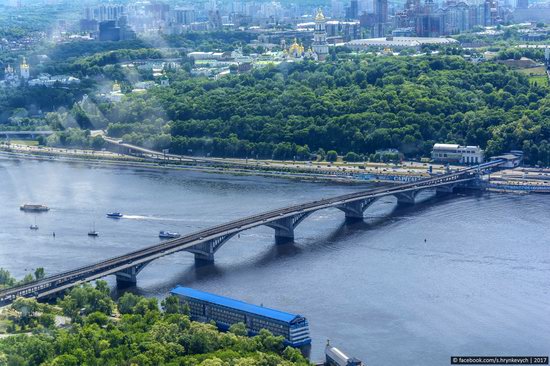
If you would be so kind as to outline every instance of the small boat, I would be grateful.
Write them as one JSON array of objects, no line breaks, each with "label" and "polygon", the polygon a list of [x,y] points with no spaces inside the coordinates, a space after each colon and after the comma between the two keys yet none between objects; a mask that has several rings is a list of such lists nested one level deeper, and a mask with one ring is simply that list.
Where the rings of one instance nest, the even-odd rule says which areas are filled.
[{"label": "small boat", "polygon": [[94,222],[92,230],[89,231],[87,235],[91,237],[97,237],[99,236],[99,232],[95,230],[95,222]]},{"label": "small boat", "polygon": [[119,212],[110,212],[112,213],[107,213],[107,217],[110,218],[122,218],[123,216],[123,214]]},{"label": "small boat", "polygon": [[159,234],[159,238],[168,239],[172,239],[177,238],[181,236],[179,233],[175,232],[164,231],[160,231]]},{"label": "small boat", "polygon": [[49,211],[49,207],[39,204],[24,204],[20,206],[20,210],[24,211],[33,212],[44,212]]},{"label": "small boat", "polygon": [[34,219],[34,224],[31,224],[30,227],[31,230],[38,230],[39,226],[38,228],[36,217]]}]

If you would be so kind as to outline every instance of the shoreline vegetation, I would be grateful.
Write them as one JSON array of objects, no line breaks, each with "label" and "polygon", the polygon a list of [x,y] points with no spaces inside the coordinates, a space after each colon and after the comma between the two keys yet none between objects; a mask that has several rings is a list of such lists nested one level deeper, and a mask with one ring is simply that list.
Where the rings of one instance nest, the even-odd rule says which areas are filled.
[{"label": "shoreline vegetation", "polygon": [[18,298],[12,305],[0,308],[0,365],[49,366],[106,365],[136,365],[233,366],[265,365],[270,366],[312,365],[297,349],[283,346],[283,336],[275,336],[265,329],[253,337],[248,337],[244,323],[233,324],[227,333],[220,332],[214,324],[191,321],[189,315],[189,307],[174,296],[169,296],[161,301],[156,298],[147,298],[127,292],[116,300],[112,297],[107,282],[99,280],[93,284],[85,284],[67,291],[55,304],[39,303],[34,299]]}]

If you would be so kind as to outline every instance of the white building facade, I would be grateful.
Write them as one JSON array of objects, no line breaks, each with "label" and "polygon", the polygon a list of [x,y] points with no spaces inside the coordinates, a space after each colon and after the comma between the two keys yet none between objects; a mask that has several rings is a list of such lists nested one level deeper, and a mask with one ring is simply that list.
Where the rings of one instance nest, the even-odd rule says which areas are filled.
[{"label": "white building facade", "polygon": [[480,164],[484,162],[484,151],[478,146],[461,146],[457,144],[435,144],[432,151],[432,158],[435,162],[464,164],[469,165]]}]

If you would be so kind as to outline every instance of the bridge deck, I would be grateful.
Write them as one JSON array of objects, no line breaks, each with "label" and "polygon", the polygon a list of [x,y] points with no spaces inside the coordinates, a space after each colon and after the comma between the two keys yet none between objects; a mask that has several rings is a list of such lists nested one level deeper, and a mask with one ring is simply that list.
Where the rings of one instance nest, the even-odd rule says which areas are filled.
[{"label": "bridge deck", "polygon": [[39,298],[44,297],[79,284],[101,278],[141,264],[145,264],[160,257],[192,248],[198,245],[223,236],[232,235],[248,229],[267,224],[303,213],[308,213],[327,208],[340,206],[347,203],[416,191],[444,186],[451,184],[461,184],[473,180],[481,169],[490,169],[504,163],[500,161],[495,161],[452,173],[394,187],[377,188],[277,209],[247,217],[219,225],[171,240],[165,241],[158,244],[73,270],[61,273],[27,284],[0,291],[0,303],[14,300],[16,296],[33,296]]}]

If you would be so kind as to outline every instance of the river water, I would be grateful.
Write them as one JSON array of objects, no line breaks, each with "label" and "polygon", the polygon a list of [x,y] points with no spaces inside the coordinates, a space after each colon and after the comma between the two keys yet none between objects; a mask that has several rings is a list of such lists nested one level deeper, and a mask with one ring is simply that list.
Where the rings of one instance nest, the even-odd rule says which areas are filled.
[{"label": "river water", "polygon": [[[327,339],[351,356],[365,360],[370,365],[448,365],[451,355],[550,355],[550,196],[489,194],[465,194],[440,198],[426,191],[420,195],[422,202],[412,207],[398,207],[394,198],[383,198],[368,209],[363,223],[344,224],[343,213],[335,209],[318,211],[297,227],[295,243],[275,246],[272,229],[261,227],[240,234],[217,251],[215,265],[196,268],[191,253],[179,253],[154,261],[139,274],[135,292],[149,296],[165,296],[170,289],[179,284],[306,316],[309,320],[313,339],[312,360],[322,359],[324,345]],[[111,168],[52,162],[0,160],[0,265],[19,277],[41,265],[49,275],[156,243],[159,230],[177,231],[183,234],[272,208],[350,192],[361,188],[323,183],[309,183],[280,179],[132,168]],[[19,205],[26,203],[44,203],[52,208],[47,214],[21,213]],[[120,220],[106,219],[105,212],[119,211],[128,216]],[[92,239],[86,235],[94,224],[101,236]],[[35,221],[39,227],[38,232],[28,229]]]}]

